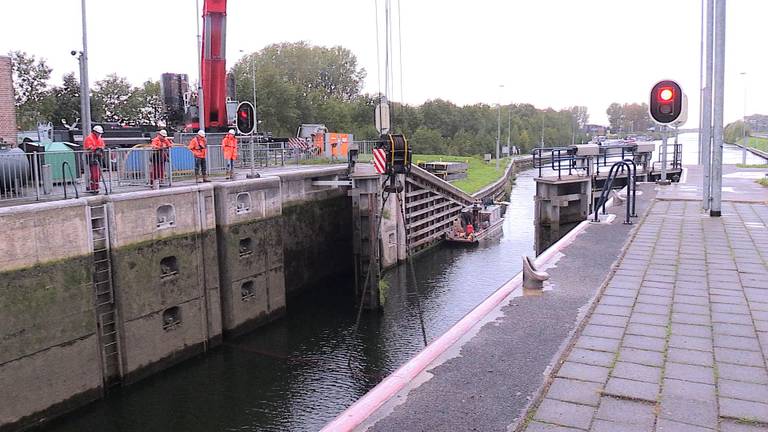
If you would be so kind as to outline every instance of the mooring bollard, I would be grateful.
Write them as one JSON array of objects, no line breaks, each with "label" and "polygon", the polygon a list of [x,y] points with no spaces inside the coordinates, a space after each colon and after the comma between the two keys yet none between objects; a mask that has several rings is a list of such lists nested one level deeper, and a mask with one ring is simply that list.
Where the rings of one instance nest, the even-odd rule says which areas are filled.
[{"label": "mooring bollard", "polygon": [[537,270],[531,258],[527,256],[523,256],[523,288],[526,289],[542,290],[543,288],[544,281],[548,280],[550,276],[547,272]]}]

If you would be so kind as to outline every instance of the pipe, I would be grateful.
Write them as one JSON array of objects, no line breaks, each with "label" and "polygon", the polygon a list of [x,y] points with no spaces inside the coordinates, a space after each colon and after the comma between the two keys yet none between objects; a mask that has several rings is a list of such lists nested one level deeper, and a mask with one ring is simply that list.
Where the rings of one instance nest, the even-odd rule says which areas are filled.
[{"label": "pipe", "polygon": [[723,141],[724,99],[725,42],[726,20],[726,0],[716,0],[715,44],[714,81],[713,114],[714,137],[713,144],[712,171],[712,203],[710,207],[710,217],[721,217],[722,182]]}]

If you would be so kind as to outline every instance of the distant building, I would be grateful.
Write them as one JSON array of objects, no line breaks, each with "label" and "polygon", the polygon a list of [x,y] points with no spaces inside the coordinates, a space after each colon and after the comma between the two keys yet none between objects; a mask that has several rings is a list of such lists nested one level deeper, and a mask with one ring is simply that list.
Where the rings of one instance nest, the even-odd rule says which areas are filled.
[{"label": "distant building", "polygon": [[756,115],[747,116],[745,119],[750,131],[755,132],[768,132],[768,115],[754,114]]},{"label": "distant building", "polygon": [[587,124],[586,126],[585,124],[585,131],[588,135],[595,136],[602,136],[606,135],[607,129],[607,127],[600,125],[591,124]]},{"label": "distant building", "polygon": [[15,103],[12,76],[12,65],[10,57],[0,56],[0,137],[7,143],[16,144],[16,124]]}]

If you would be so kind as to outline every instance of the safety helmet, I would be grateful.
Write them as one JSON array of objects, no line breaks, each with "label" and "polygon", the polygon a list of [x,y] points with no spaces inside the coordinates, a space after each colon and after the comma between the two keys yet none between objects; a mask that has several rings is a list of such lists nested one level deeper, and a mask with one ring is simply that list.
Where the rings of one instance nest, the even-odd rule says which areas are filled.
[{"label": "safety helmet", "polygon": [[164,137],[167,137],[168,135],[167,131],[165,129],[161,129],[158,133],[160,135]]},{"label": "safety helmet", "polygon": [[97,125],[93,127],[93,131],[97,133],[101,134],[105,133],[102,127],[103,126]]},{"label": "safety helmet", "polygon": [[199,130],[197,133],[197,135],[201,137],[205,137],[205,135],[206,135],[204,130]]},{"label": "safety helmet", "polygon": [[228,133],[233,135],[237,134],[236,133],[234,129],[229,129]]}]

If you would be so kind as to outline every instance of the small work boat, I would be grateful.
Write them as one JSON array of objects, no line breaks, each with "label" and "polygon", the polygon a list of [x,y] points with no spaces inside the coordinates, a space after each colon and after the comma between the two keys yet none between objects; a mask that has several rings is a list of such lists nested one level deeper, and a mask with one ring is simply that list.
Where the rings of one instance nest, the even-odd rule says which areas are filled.
[{"label": "small work boat", "polygon": [[446,235],[446,241],[453,243],[468,244],[476,244],[486,239],[494,237],[502,232],[503,221],[501,205],[496,204],[482,205],[476,204],[467,208],[463,209],[450,231]]}]

